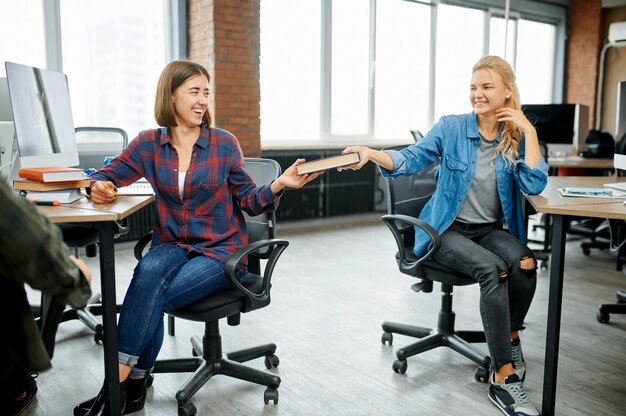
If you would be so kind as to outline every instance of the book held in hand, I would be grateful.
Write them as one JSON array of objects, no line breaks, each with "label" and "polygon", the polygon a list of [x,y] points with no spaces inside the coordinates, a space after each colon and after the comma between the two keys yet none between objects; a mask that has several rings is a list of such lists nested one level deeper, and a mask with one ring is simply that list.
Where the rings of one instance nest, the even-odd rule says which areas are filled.
[{"label": "book held in hand", "polygon": [[32,191],[49,191],[70,189],[79,188],[89,188],[91,184],[91,180],[87,178],[73,181],[51,182],[44,182],[25,180],[13,180],[13,189],[17,190]]},{"label": "book held in hand", "polygon": [[360,156],[358,152],[353,152],[315,160],[309,162],[305,162],[297,166],[298,175],[302,175],[326,170],[354,164],[360,162]]},{"label": "book held in hand", "polygon": [[83,170],[79,168],[59,167],[42,167],[38,168],[20,168],[18,173],[20,177],[34,181],[43,182],[72,181],[84,179],[85,177]]},{"label": "book held in hand", "polygon": [[68,204],[76,201],[84,197],[84,196],[80,189],[65,189],[67,190],[45,191],[26,191],[26,197],[28,200],[42,202],[53,202],[57,201],[61,204]]}]

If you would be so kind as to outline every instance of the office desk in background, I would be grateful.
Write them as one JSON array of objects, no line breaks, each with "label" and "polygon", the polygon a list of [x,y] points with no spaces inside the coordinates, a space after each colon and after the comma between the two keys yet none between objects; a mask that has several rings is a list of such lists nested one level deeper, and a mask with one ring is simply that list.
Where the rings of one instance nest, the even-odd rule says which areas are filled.
[{"label": "office desk in background", "polygon": [[614,162],[612,158],[593,158],[571,157],[562,158],[556,157],[549,157],[548,162],[549,166],[555,168],[578,168],[601,169],[613,169],[614,165]]},{"label": "office desk in background", "polygon": [[[104,331],[103,337],[105,382],[108,389],[111,408],[111,414],[119,414],[120,404],[118,363],[117,352],[118,346],[116,326],[116,303],[114,245],[114,232],[116,228],[115,221],[122,220],[152,202],[155,198],[151,195],[135,196],[119,196],[112,204],[94,204],[85,198],[72,204],[54,207],[48,206],[38,206],[38,210],[53,223],[89,223],[99,231],[99,256],[101,283],[102,305],[102,316]],[[76,398],[77,403],[87,398]]]},{"label": "office desk in background", "polygon": [[541,411],[543,416],[553,416],[555,412],[555,404],[560,332],[566,231],[564,224],[564,217],[571,216],[579,216],[599,218],[621,219],[626,220],[626,206],[621,199],[586,198],[582,197],[562,197],[556,189],[569,186],[586,187],[602,187],[605,182],[626,182],[626,177],[613,178],[608,181],[606,176],[597,177],[553,176],[548,178],[548,183],[544,191],[539,195],[526,196],[529,202],[537,212],[552,215],[553,219],[551,234],[551,257],[548,307],[542,407]]}]

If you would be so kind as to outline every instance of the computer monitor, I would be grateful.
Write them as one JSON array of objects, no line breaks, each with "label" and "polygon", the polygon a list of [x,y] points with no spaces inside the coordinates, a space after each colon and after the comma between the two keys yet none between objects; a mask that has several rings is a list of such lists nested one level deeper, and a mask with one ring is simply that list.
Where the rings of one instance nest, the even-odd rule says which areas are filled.
[{"label": "computer monitor", "polygon": [[618,141],[626,136],[626,80],[619,82],[618,83],[616,114],[616,141]]},{"label": "computer monitor", "polygon": [[14,172],[18,167],[48,167],[52,166],[69,167],[78,165],[79,159],[74,128],[67,77],[61,73],[10,62],[5,63],[18,152],[18,158],[13,168]]},{"label": "computer monitor", "polygon": [[523,112],[536,129],[539,140],[547,144],[548,148],[549,154],[553,156],[558,155],[563,156],[569,153],[581,151],[584,147],[589,130],[589,107],[579,104],[526,104],[522,106]]},{"label": "computer monitor", "polygon": [[13,117],[9,95],[7,81],[6,77],[0,77],[0,121],[13,121]]}]

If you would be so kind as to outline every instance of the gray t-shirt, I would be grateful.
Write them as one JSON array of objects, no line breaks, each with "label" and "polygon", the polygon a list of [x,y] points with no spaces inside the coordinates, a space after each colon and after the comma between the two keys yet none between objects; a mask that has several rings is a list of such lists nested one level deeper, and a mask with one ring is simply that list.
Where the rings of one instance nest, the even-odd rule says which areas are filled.
[{"label": "gray t-shirt", "polygon": [[481,135],[476,157],[476,173],[472,185],[457,217],[456,220],[466,223],[475,224],[493,223],[498,221],[501,207],[499,197],[497,190],[496,179],[494,168],[494,161],[496,154],[496,141],[488,141]]}]

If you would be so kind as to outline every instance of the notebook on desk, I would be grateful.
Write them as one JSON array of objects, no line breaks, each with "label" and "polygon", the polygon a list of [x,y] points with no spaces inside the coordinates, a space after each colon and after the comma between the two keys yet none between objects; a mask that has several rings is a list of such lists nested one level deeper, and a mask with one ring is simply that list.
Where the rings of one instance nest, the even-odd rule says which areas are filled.
[{"label": "notebook on desk", "polygon": [[129,186],[123,187],[118,188],[117,193],[119,195],[154,195],[154,191],[149,182],[144,178],[142,178],[137,181]]},{"label": "notebook on desk", "polygon": [[607,183],[602,186],[607,187],[613,189],[624,191],[626,191],[626,182],[618,182],[614,183]]}]

